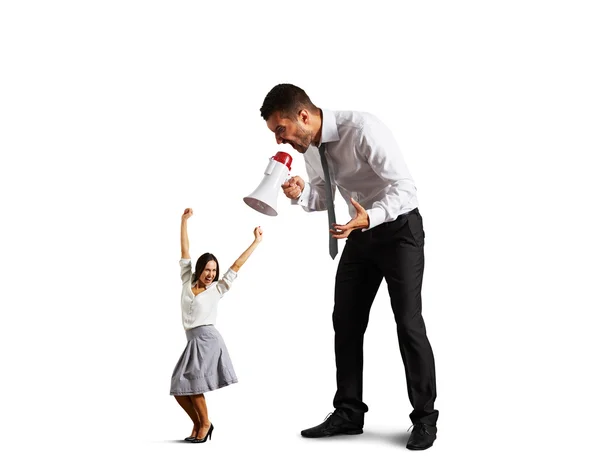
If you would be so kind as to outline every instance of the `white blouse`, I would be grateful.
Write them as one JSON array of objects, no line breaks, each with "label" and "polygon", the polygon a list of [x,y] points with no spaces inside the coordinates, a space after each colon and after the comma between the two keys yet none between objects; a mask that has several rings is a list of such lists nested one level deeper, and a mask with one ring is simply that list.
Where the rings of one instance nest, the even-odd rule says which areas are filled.
[{"label": "white blouse", "polygon": [[217,311],[218,303],[221,298],[230,288],[233,281],[238,275],[230,267],[221,279],[212,283],[201,293],[195,296],[191,289],[193,284],[191,283],[192,273],[191,259],[181,259],[180,262],[182,285],[181,301],[182,319],[183,327],[186,330],[203,325],[215,324]]}]

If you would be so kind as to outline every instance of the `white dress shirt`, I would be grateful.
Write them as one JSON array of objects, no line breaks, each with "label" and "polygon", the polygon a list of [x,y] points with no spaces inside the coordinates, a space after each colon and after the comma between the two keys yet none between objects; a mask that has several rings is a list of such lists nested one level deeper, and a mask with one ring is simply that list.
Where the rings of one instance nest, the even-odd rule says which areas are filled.
[{"label": "white dress shirt", "polygon": [[180,262],[182,285],[181,301],[182,319],[183,326],[185,330],[197,327],[201,325],[215,324],[218,304],[221,298],[230,288],[233,281],[238,275],[232,269],[228,269],[221,279],[216,282],[211,283],[204,291],[197,295],[192,292],[192,288],[193,284],[191,283],[192,273],[191,259],[185,259],[181,258]]},{"label": "white dress shirt", "polygon": [[[377,117],[368,113],[349,111],[331,111],[323,109],[321,143],[326,143],[326,153],[334,197],[336,185],[348,205],[350,217],[354,217],[356,212],[350,201],[351,197],[368,212],[370,222],[367,230],[386,222],[394,221],[398,216],[418,207],[415,185],[392,133]],[[300,197],[291,202],[300,205],[307,211],[327,210],[323,169],[318,148],[312,144],[304,155],[308,180]]]}]

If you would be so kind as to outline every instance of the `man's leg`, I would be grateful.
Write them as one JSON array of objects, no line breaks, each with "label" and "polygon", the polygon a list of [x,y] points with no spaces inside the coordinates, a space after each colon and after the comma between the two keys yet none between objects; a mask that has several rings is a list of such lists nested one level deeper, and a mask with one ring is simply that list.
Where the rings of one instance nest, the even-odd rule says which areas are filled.
[{"label": "man's leg", "polygon": [[364,421],[364,413],[369,409],[362,400],[363,378],[363,343],[371,306],[381,283],[383,275],[373,262],[369,246],[370,232],[355,232],[347,242],[339,262],[335,286],[335,301],[333,315],[333,320],[335,335],[335,350],[337,374],[337,391],[334,398],[334,407],[347,413],[352,421],[362,425]]},{"label": "man's leg", "polygon": [[[409,398],[413,408],[410,418],[414,425],[436,426],[439,412],[433,408],[436,395],[435,367],[433,352],[428,339],[422,313],[421,290],[424,267],[424,236],[421,217],[417,210],[412,212],[401,221],[396,221],[389,229],[387,241],[382,249],[386,252],[377,255],[379,263],[384,271],[397,327],[397,332],[400,349],[404,364]],[[435,427],[429,431],[435,439]]]},{"label": "man's leg", "polygon": [[337,373],[337,391],[334,398],[335,412],[319,425],[301,432],[302,436],[311,438],[345,434],[361,434],[364,420],[364,414],[368,408],[362,401],[363,337],[367,326],[370,308],[382,279],[382,274],[369,258],[368,245],[369,232],[359,232],[355,231],[350,236],[345,245],[338,267],[336,278],[333,319],[335,334],[335,349]]}]

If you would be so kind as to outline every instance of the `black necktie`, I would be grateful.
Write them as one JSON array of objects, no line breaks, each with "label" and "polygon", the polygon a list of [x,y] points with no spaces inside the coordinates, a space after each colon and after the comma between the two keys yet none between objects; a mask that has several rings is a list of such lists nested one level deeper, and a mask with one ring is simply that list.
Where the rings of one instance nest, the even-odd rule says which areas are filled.
[{"label": "black necktie", "polygon": [[[321,143],[319,147],[319,151],[324,174],[325,186],[325,190],[329,224],[329,228],[332,229],[332,224],[336,223],[333,199],[332,187],[330,179],[327,161],[325,155],[325,143]],[[332,259],[334,259],[338,252],[337,243],[337,239],[333,238],[328,230],[329,240],[329,252]]]}]

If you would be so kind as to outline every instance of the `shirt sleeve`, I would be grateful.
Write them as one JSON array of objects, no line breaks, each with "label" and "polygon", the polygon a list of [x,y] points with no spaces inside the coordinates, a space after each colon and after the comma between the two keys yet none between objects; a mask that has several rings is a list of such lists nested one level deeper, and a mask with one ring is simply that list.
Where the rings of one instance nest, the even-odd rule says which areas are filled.
[{"label": "shirt sleeve", "polygon": [[230,288],[233,282],[237,276],[237,273],[230,268],[229,268],[220,280],[216,283],[216,287],[221,296],[225,294]]},{"label": "shirt sleeve", "polygon": [[370,209],[365,210],[369,216],[369,227],[363,230],[371,229],[385,222],[393,221],[400,213],[402,209],[416,194],[416,189],[401,152],[390,130],[380,120],[364,126],[359,138],[357,148],[360,155],[364,156],[375,173],[383,180],[389,183],[383,199],[375,202]]},{"label": "shirt sleeve", "polygon": [[[314,211],[320,211],[327,210],[327,202],[325,190],[325,182],[318,172],[314,169],[310,163],[306,162],[306,170],[309,180],[305,182],[305,186],[299,198],[292,200],[292,205],[301,205],[305,211],[309,212]],[[335,199],[335,184],[332,183],[332,198]]]},{"label": "shirt sleeve", "polygon": [[180,259],[179,263],[180,265],[180,274],[182,282],[183,283],[189,282],[191,279],[192,274],[191,259]]}]

